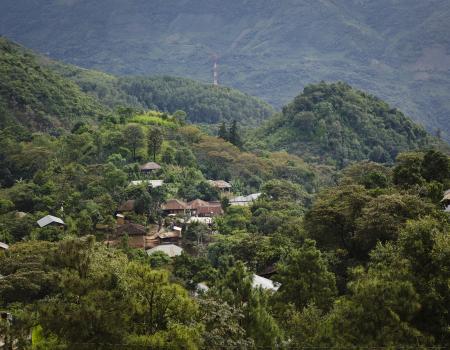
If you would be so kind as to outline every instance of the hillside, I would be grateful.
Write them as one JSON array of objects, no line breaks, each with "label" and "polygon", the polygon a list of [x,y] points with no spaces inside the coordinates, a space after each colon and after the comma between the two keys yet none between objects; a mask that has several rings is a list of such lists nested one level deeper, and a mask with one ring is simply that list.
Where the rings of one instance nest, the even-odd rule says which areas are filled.
[{"label": "hillside", "polygon": [[244,125],[254,125],[273,114],[274,110],[270,105],[259,99],[248,95],[234,89],[206,84],[184,78],[164,76],[156,77],[140,77],[136,76],[124,77],[117,77],[97,71],[82,69],[78,67],[53,62],[50,67],[79,85],[83,91],[95,96],[103,103],[112,108],[125,105],[143,109],[154,109],[174,113],[178,110],[185,111],[190,122],[197,123],[215,124],[223,120],[237,120]]},{"label": "hillside", "polygon": [[359,0],[321,1],[299,0],[262,1],[256,0],[223,2],[216,0],[187,0],[174,2],[132,0],[128,1],[44,0],[38,2],[30,0],[3,0],[0,4],[0,32],[54,58],[77,65],[123,75],[167,75],[188,77],[211,83],[212,54],[219,54],[220,82],[259,97],[276,106],[283,106],[305,85],[322,81],[343,81],[376,95],[400,109],[433,132],[441,128],[443,137],[450,138],[450,72],[450,21],[450,3],[445,0],[387,0],[373,1]]},{"label": "hillside", "polygon": [[0,37],[0,128],[13,125],[21,125],[32,130],[49,130],[58,127],[69,127],[79,120],[84,119],[92,119],[104,115],[109,111],[94,98],[82,92],[76,84],[40,64],[38,58],[31,52]]},{"label": "hillside", "polygon": [[261,128],[255,132],[249,146],[257,148],[267,146],[271,149],[284,150],[301,156],[306,159],[323,161],[343,166],[349,161],[368,159],[376,162],[387,163],[392,162],[399,152],[427,147],[434,141],[423,128],[414,123],[401,112],[375,97],[355,89],[344,83],[331,84],[321,83],[314,85],[310,85],[288,105],[284,107],[282,112],[271,119]]},{"label": "hillside", "polygon": [[212,86],[187,79],[171,77],[118,77],[98,71],[84,69],[50,60],[0,36],[0,107],[1,115],[0,126],[19,124],[29,129],[38,130],[48,130],[58,127],[69,127],[79,120],[95,120],[108,114],[120,107],[130,107],[140,110],[155,109],[171,113],[181,110],[185,111],[190,122],[210,124],[225,120],[237,119],[242,125],[254,125],[273,114],[273,108],[265,102],[230,88]]}]

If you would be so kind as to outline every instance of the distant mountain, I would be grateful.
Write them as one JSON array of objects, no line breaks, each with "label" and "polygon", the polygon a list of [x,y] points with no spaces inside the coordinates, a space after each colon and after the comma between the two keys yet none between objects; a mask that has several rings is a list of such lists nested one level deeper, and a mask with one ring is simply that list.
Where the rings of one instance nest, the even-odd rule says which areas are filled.
[{"label": "distant mountain", "polygon": [[262,98],[274,105],[281,106],[289,101],[305,85],[322,81],[345,81],[356,87],[381,97],[425,125],[432,133],[441,128],[443,137],[450,138],[450,2],[446,0],[231,0],[217,0],[126,0],[1,0],[0,5],[0,32],[24,44],[65,62],[124,75],[168,75],[189,77],[211,83],[212,56],[216,53],[219,57],[220,82]]},{"label": "distant mountain", "polygon": [[440,144],[437,140],[429,136],[425,130],[406,117],[398,110],[391,107],[383,101],[375,97],[355,89],[344,83],[331,84],[321,83],[305,87],[304,91],[285,107],[282,112],[268,121],[265,125],[255,132],[249,145],[255,148],[262,148],[267,147],[272,150],[284,150],[315,162],[334,164],[341,168],[350,161],[369,159],[376,162],[385,163],[393,162],[398,153],[405,151],[429,147],[433,144]]}]

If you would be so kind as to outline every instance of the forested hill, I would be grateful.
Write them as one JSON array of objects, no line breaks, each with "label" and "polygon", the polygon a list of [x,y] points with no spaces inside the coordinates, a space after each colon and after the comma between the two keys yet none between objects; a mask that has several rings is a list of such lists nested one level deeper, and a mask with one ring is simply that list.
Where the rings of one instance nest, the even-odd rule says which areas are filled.
[{"label": "forested hill", "polygon": [[201,83],[196,81],[184,78],[164,76],[154,77],[117,77],[96,71],[83,69],[73,66],[57,63],[52,63],[51,67],[61,74],[77,83],[84,91],[95,96],[103,103],[112,108],[116,108],[121,105],[126,105],[142,109],[155,109],[174,114],[178,109],[186,112],[188,121],[195,123],[217,123],[221,121],[230,121],[235,119],[244,125],[254,125],[273,114],[274,110],[270,105],[259,99],[230,88]]},{"label": "forested hill", "polygon": [[0,128],[15,125],[21,125],[28,129],[37,130],[48,130],[57,127],[68,127],[81,119],[94,119],[108,113],[107,109],[94,98],[82,92],[78,86],[68,79],[64,78],[50,69],[40,64],[38,57],[31,52],[5,39],[0,36]]},{"label": "forested hill", "polygon": [[433,132],[440,128],[444,137],[450,138],[450,69],[450,2],[446,0],[325,0],[321,1],[303,0],[217,0],[152,1],[136,0],[121,1],[105,0],[1,0],[0,5],[0,32],[51,57],[76,65],[122,75],[162,75],[181,76],[211,82],[212,53],[219,54],[220,83],[262,98],[276,106],[285,105],[305,85],[321,81],[345,81],[356,87],[377,95],[400,109]]},{"label": "forested hill", "polygon": [[50,60],[0,36],[0,126],[18,124],[32,130],[48,130],[60,127],[69,127],[81,119],[95,121],[102,117],[113,114],[118,109],[130,108],[140,111],[150,109],[173,113],[179,110],[185,111],[190,122],[197,123],[217,123],[224,120],[236,120],[243,125],[255,125],[273,114],[273,108],[263,101],[230,88],[213,86],[187,79],[171,77],[117,77],[101,72],[81,68]]},{"label": "forested hill", "polygon": [[307,86],[302,93],[283,109],[282,113],[275,116],[260,129],[255,132],[253,143],[249,142],[251,147],[263,147],[268,145],[270,149],[283,149],[309,159],[323,162],[334,163],[339,166],[345,165],[348,161],[367,159],[380,163],[392,162],[399,152],[426,147],[438,141],[428,135],[424,129],[411,121],[401,112],[375,97],[353,88],[347,84],[339,82],[332,84],[323,83]]}]

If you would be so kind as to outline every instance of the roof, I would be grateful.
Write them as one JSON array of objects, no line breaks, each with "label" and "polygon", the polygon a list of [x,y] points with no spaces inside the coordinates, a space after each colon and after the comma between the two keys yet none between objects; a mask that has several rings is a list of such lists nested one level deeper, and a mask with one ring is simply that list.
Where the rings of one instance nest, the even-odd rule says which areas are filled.
[{"label": "roof", "polygon": [[223,180],[209,180],[209,183],[214,187],[223,189],[226,188],[231,188],[232,186],[231,184]]},{"label": "roof", "polygon": [[148,171],[157,170],[161,169],[161,166],[158,164],[154,162],[149,162],[139,166],[139,169],[142,171]]},{"label": "roof", "polygon": [[8,250],[9,249],[9,245],[5,243],[1,242],[0,243],[0,249]]},{"label": "roof", "polygon": [[164,253],[171,257],[179,256],[183,252],[182,248],[176,245],[172,244],[168,244],[166,245],[160,245],[151,249],[147,250],[147,254],[150,255],[154,253],[159,251]]},{"label": "roof", "polygon": [[188,203],[188,205],[190,209],[198,209],[200,207],[209,205],[209,202],[204,201],[200,199],[196,199]]},{"label": "roof", "polygon": [[38,220],[37,223],[41,228],[46,226],[50,224],[57,223],[55,224],[65,225],[64,221],[61,219],[57,217],[50,215],[48,215]]},{"label": "roof", "polygon": [[207,206],[199,207],[197,210],[197,215],[221,215],[223,214],[223,210],[220,204],[218,205],[211,204]]},{"label": "roof", "polygon": [[119,212],[125,212],[134,211],[135,204],[135,200],[128,200],[126,201],[121,203],[117,210]]},{"label": "roof", "polygon": [[145,227],[139,224],[128,222],[124,224],[117,227],[116,232],[119,235],[126,235],[124,234],[133,235],[147,235],[147,231]]},{"label": "roof", "polygon": [[230,199],[230,202],[231,204],[236,203],[242,203],[251,202],[257,200],[261,195],[261,193],[255,193],[245,196],[240,196]]},{"label": "roof", "polygon": [[153,188],[161,187],[163,185],[164,181],[162,180],[133,180],[135,181],[131,181],[130,184],[132,186],[138,186],[142,184],[146,184]]},{"label": "roof", "polygon": [[252,285],[253,288],[260,288],[268,290],[277,291],[281,285],[280,283],[272,281],[272,280],[253,274],[253,278]]},{"label": "roof", "polygon": [[167,201],[162,205],[162,209],[165,210],[184,210],[189,208],[187,203],[177,199],[172,199]]},{"label": "roof", "polygon": [[444,201],[449,200],[450,202],[450,190],[448,190],[444,192],[444,195],[442,200],[440,201]]}]

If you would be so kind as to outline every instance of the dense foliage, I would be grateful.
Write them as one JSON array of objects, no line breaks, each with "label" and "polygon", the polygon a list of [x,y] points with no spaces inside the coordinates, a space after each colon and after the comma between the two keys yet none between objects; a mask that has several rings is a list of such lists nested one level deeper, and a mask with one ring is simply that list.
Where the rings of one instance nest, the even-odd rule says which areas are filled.
[{"label": "dense foliage", "polygon": [[77,83],[84,92],[95,96],[103,103],[113,108],[128,105],[138,109],[154,109],[174,114],[178,110],[184,111],[188,121],[196,123],[216,124],[223,120],[230,121],[234,119],[245,125],[254,125],[272,115],[274,111],[271,106],[259,99],[250,96],[234,89],[202,83],[189,79],[165,76],[157,77],[116,77],[99,72],[81,69],[73,66],[52,63],[51,67],[63,75]]},{"label": "dense foliage", "polygon": [[365,93],[355,89],[344,83],[331,84],[321,83],[305,87],[304,92],[283,108],[282,114],[276,116],[267,122],[265,126],[255,133],[253,148],[266,144],[272,149],[283,149],[308,159],[333,163],[341,167],[351,161],[356,160],[369,159],[376,162],[391,163],[399,152],[424,147],[430,144],[431,140],[423,128],[415,124],[396,109],[391,107],[383,101]]},{"label": "dense foliage", "polygon": [[34,130],[49,130],[59,127],[67,127],[82,119],[95,119],[107,113],[108,109],[104,107],[92,97],[82,92],[76,84],[41,65],[37,57],[32,53],[0,37],[0,126],[3,128],[11,125],[18,124]]}]

